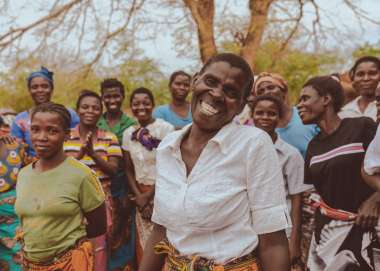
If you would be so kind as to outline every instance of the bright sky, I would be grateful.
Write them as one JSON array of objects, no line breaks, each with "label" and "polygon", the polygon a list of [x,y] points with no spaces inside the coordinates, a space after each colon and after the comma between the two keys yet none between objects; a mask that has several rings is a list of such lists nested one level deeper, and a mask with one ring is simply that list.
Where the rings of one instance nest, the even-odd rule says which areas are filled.
[{"label": "bright sky", "polygon": [[[330,14],[332,22],[337,25],[346,25],[347,29],[343,30],[353,35],[351,37],[347,37],[347,43],[351,48],[362,45],[366,42],[373,44],[377,43],[380,47],[380,26],[363,20],[363,29],[361,29],[353,14],[348,8],[343,6],[341,1],[335,0],[319,0],[318,2],[324,11]],[[186,69],[190,64],[191,66],[198,65],[198,61],[190,59],[179,58],[173,46],[172,37],[170,31],[160,34],[156,43],[148,42],[142,43],[142,47],[145,49],[146,55],[160,61],[165,69]],[[365,12],[369,12],[367,16],[380,22],[380,0],[354,0]],[[243,0],[229,0],[232,12],[248,18],[249,14],[246,4],[242,5]],[[329,37],[327,42],[331,48],[339,48],[340,45],[334,37]],[[305,21],[310,22],[314,19],[314,15],[309,6],[306,13]],[[220,10],[223,5],[227,0],[216,0],[217,6]],[[327,25],[331,24],[326,20],[322,22]],[[198,48],[190,48],[193,50],[198,50]],[[217,16],[216,20],[222,19]],[[352,39],[353,36],[356,38]]]},{"label": "bright sky", "polygon": [[[346,37],[348,46],[353,48],[366,42],[373,44],[380,43],[380,26],[366,21],[363,22],[363,27],[361,30],[359,25],[352,12],[341,4],[343,0],[317,0],[324,11],[330,14],[330,21],[324,20],[322,23],[329,26],[333,24],[341,26],[345,25],[344,31],[350,34]],[[142,41],[138,44],[144,51],[145,55],[154,59],[159,62],[163,71],[168,74],[173,70],[182,69],[188,70],[191,67],[199,65],[199,60],[188,58],[179,57],[174,49],[173,34],[173,29],[168,28],[167,30],[157,34],[157,41]],[[26,1],[9,1],[10,12],[14,15],[13,22],[18,25],[24,25],[36,20],[39,13],[40,1],[28,1],[26,6],[22,5]],[[242,17],[248,17],[247,0],[216,0],[217,11],[216,14],[216,21],[223,19],[219,17],[220,10],[227,1],[230,5],[231,12],[237,14]],[[353,0],[363,11],[368,13],[368,17],[372,18],[380,22],[380,0]],[[327,46],[333,48],[339,48],[341,44],[336,41],[335,37],[329,36],[326,42]],[[305,13],[304,23],[310,23],[313,19],[314,14],[311,10],[310,4]],[[0,36],[5,30],[3,26],[5,21],[4,17],[0,16]],[[197,46],[190,46],[189,50],[196,56],[198,50]],[[28,37],[24,39],[25,44],[32,42],[32,38]]]}]

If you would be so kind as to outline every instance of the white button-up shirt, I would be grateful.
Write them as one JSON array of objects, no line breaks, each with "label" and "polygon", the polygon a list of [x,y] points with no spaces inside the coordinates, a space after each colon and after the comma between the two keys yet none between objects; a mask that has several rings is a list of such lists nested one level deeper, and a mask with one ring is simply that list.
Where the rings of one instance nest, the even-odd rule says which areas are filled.
[{"label": "white button-up shirt", "polygon": [[246,255],[255,249],[258,244],[258,234],[264,234],[288,228],[291,224],[286,205],[284,188],[280,165],[271,139],[265,132],[253,127],[244,126],[231,122],[220,130],[208,143],[203,150],[188,177],[186,173],[186,167],[181,156],[180,145],[183,137],[191,127],[186,125],[182,130],[171,133],[162,141],[157,150],[157,173],[154,208],[152,219],[155,223],[162,225],[167,229],[167,238],[182,255],[191,256],[195,255],[211,259],[218,263],[222,264],[232,259]]},{"label": "white button-up shirt", "polygon": [[369,145],[366,152],[364,162],[364,169],[367,174],[372,175],[376,174],[380,172],[380,126],[378,126],[376,133],[373,139]]},{"label": "white button-up shirt", "polygon": [[[291,195],[296,195],[309,190],[313,189],[313,185],[304,184],[304,160],[300,152],[294,147],[278,137],[274,145],[277,153],[282,170],[286,195],[287,206],[290,213],[292,207],[291,200]],[[286,232],[289,239],[291,235],[291,228],[288,228]]]},{"label": "white button-up shirt", "polygon": [[360,111],[358,102],[361,96],[358,96],[357,98],[342,107],[341,111],[338,114],[341,119],[345,118],[362,117],[364,116],[369,117],[376,121],[377,112],[376,103],[375,101],[369,103],[367,107],[364,112]]}]

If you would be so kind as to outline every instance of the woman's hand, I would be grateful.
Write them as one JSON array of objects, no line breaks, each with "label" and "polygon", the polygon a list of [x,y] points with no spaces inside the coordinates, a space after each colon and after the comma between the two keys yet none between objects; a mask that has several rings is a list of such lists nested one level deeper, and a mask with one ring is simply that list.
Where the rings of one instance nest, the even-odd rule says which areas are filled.
[{"label": "woman's hand", "polygon": [[141,193],[137,195],[133,198],[132,199],[140,210],[140,211],[148,204],[150,200],[150,196],[148,192],[144,193]]},{"label": "woman's hand", "polygon": [[380,195],[377,191],[365,201],[362,204],[359,209],[358,215],[356,219],[355,224],[360,226],[364,229],[369,230],[377,225],[380,213]]},{"label": "woman's hand", "polygon": [[93,145],[92,137],[92,133],[91,131],[87,134],[85,143],[83,147],[82,147],[84,151],[89,157],[94,158],[92,157],[96,154],[95,153]]},{"label": "woman's hand", "polygon": [[295,240],[291,238],[289,241],[289,251],[290,255],[291,263],[292,270],[303,270],[304,265],[301,259],[301,251],[300,247]]}]

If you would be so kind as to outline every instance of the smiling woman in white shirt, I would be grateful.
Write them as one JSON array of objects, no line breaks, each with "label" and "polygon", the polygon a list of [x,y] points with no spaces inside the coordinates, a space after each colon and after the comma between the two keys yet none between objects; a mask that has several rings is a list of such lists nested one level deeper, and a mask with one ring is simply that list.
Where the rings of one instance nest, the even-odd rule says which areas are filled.
[{"label": "smiling woman in white shirt", "polygon": [[155,224],[152,234],[146,245],[140,271],[163,270],[167,271],[186,270],[237,270],[241,271],[256,270],[290,270],[288,244],[285,231],[291,224],[285,201],[285,194],[280,166],[271,139],[265,132],[253,127],[242,126],[233,122],[233,118],[242,110],[253,83],[253,74],[245,60],[235,54],[219,54],[210,59],[193,79],[191,88],[193,92],[191,106],[193,123],[165,137],[157,149],[156,166],[157,171],[154,207],[152,220]]},{"label": "smiling woman in white shirt", "polygon": [[365,56],[356,60],[355,64],[354,64],[349,73],[352,84],[354,88],[360,96],[355,99],[344,106],[338,114],[341,119],[345,118],[360,117],[366,116],[371,118],[376,121],[377,110],[376,106],[375,97],[375,91],[377,87],[380,82],[380,59],[376,57],[372,56]]}]

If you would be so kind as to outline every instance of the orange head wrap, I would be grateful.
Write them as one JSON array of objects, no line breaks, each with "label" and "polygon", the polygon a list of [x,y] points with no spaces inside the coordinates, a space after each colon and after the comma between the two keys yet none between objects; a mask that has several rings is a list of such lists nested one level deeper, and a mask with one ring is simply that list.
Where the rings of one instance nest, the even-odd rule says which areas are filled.
[{"label": "orange head wrap", "polygon": [[288,87],[287,83],[284,78],[280,75],[275,73],[261,72],[263,73],[260,73],[254,83],[252,93],[253,91],[253,95],[256,95],[257,90],[260,84],[264,82],[270,82],[274,84],[280,88],[283,92],[287,93],[288,91]]}]

